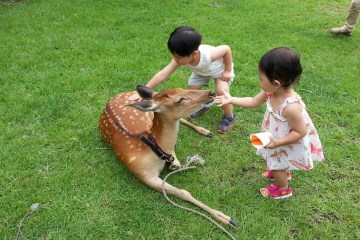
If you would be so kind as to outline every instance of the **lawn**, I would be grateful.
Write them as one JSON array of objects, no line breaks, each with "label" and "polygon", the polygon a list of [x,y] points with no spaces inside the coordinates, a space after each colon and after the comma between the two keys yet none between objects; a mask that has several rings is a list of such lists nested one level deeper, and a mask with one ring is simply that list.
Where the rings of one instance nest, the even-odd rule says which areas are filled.
[{"label": "lawn", "polygon": [[[204,138],[185,126],[181,126],[176,150],[178,158],[183,161],[189,156],[198,154],[206,160],[205,165],[170,178],[171,184],[189,191],[202,202],[235,218],[239,224],[236,230],[225,227],[236,239],[360,239],[360,163],[360,90],[360,26],[351,37],[332,36],[328,30],[343,24],[350,1],[276,0],[227,1],[204,0],[195,1],[137,0],[66,0],[48,1],[44,0],[8,1],[0,0],[0,145],[0,236],[4,239],[202,239],[229,239],[226,235],[209,221],[195,214],[173,207],[163,196],[140,182],[127,171],[100,137],[98,129],[98,119],[107,101],[118,92],[134,90],[137,84],[144,84],[172,59],[165,44],[173,28],[183,25],[194,26],[203,36],[203,43],[214,45],[228,44],[232,49],[236,77],[230,91],[235,96],[252,96],[259,91],[257,64],[263,54],[274,47],[287,46],[300,53],[304,72],[299,85],[295,89],[303,98],[324,146],[326,162],[315,164],[314,170],[293,172],[293,198],[277,201],[263,198],[258,191],[269,183],[260,176],[265,166],[249,142],[249,135],[259,130],[265,108],[251,109],[234,108],[238,124],[228,135],[215,134],[214,138]],[[215,132],[222,113],[221,108],[213,107],[209,113],[193,122]],[[186,88],[189,70],[180,69],[155,90],[177,87]],[[198,210],[189,203],[170,197],[178,204]],[[32,211],[30,205],[40,203],[40,208]],[[162,178],[170,172],[164,170]]]}]

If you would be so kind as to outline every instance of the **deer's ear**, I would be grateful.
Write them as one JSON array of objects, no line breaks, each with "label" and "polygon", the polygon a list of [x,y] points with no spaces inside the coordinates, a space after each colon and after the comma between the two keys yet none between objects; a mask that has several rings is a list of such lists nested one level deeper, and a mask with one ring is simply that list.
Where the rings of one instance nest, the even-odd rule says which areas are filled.
[{"label": "deer's ear", "polygon": [[136,91],[137,91],[141,98],[146,99],[152,99],[155,94],[157,94],[153,91],[154,90],[146,86],[142,85],[137,85],[136,87]]},{"label": "deer's ear", "polygon": [[156,112],[159,108],[160,107],[152,102],[154,101],[148,100],[142,100],[144,101],[136,102],[130,104],[125,105],[127,106],[133,107],[141,111],[146,112]]}]

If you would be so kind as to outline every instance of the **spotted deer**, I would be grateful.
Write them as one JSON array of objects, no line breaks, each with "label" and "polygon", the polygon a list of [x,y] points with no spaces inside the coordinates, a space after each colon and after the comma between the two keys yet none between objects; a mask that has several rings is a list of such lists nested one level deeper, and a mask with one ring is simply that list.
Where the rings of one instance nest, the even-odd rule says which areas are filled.
[{"label": "spotted deer", "polygon": [[[163,188],[163,181],[159,176],[167,161],[173,165],[180,166],[174,150],[178,134],[180,121],[190,127],[195,127],[180,117],[191,115],[205,105],[213,102],[214,94],[208,90],[186,90],[178,88],[165,90],[158,93],[149,88],[138,85],[137,90],[142,99],[135,102],[128,99],[135,92],[127,92],[121,93],[111,98],[107,104],[99,120],[99,126],[101,134],[114,151],[116,155],[129,171],[134,174],[136,178],[155,190],[161,192]],[[165,182],[164,188],[167,194],[171,194],[192,203],[208,212],[215,218],[223,223],[233,227],[236,225],[235,221],[231,218],[223,213],[211,208],[194,198],[188,191],[177,188]],[[202,129],[194,129],[204,135],[208,135],[209,131]]]}]

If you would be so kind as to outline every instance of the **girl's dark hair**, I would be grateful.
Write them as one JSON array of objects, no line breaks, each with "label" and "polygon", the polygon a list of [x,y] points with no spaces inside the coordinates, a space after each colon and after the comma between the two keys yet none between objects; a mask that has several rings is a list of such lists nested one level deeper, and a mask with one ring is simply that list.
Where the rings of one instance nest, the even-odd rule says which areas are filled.
[{"label": "girl's dark hair", "polygon": [[185,26],[181,26],[181,27],[176,28],[171,34],[167,43],[169,51],[173,54],[175,53],[183,57],[191,55],[194,51],[198,50],[198,48],[201,43],[202,38],[201,34],[197,32],[194,28]]},{"label": "girl's dark hair", "polygon": [[294,83],[299,81],[302,72],[302,68],[299,55],[293,51],[289,48],[285,47],[279,47],[281,48],[276,48],[268,52],[263,56],[259,62],[258,66],[261,73],[266,75],[272,84],[277,79],[285,89],[290,87]]}]

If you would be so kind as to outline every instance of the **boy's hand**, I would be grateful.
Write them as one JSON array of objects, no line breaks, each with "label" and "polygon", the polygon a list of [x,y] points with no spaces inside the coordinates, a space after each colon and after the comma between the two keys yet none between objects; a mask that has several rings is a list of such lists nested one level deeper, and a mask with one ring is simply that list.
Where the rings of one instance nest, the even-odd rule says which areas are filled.
[{"label": "boy's hand", "polygon": [[135,93],[129,97],[129,100],[136,101],[142,98],[140,96],[138,93]]},{"label": "boy's hand", "polygon": [[232,75],[231,76],[231,71],[225,71],[220,75],[219,79],[222,81],[226,81],[227,82],[231,79]]},{"label": "boy's hand", "polygon": [[232,103],[232,98],[230,94],[223,89],[222,90],[223,95],[217,96],[216,96],[214,100],[215,104],[216,104],[221,107],[221,106]]}]

